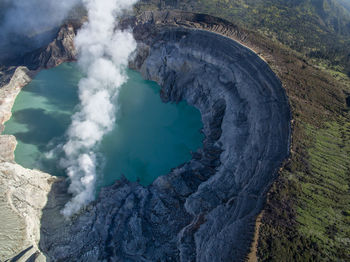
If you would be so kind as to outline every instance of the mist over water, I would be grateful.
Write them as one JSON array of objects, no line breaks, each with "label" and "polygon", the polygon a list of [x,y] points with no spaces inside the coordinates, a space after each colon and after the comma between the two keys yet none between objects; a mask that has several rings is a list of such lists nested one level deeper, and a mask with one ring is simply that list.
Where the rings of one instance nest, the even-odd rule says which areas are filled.
[{"label": "mist over water", "polygon": [[77,212],[94,199],[96,183],[98,160],[97,148],[105,134],[112,130],[115,120],[115,112],[118,108],[113,102],[118,95],[120,88],[127,80],[126,71],[129,57],[136,47],[136,43],[130,32],[115,30],[116,17],[122,14],[123,10],[131,8],[136,1],[124,0],[84,0],[83,2],[88,12],[89,20],[78,33],[75,42],[79,55],[78,63],[82,71],[87,76],[79,82],[79,89],[80,109],[72,116],[72,122],[67,132],[67,142],[62,146],[65,156],[61,161],[61,165],[65,168],[70,179],[69,191],[73,196],[62,211],[63,216],[68,217]]},{"label": "mist over water", "polygon": [[[120,92],[113,103],[119,105],[115,115],[116,119],[113,130],[104,136],[101,142],[94,150],[101,161],[97,162],[96,197],[100,188],[114,184],[123,175],[130,181],[138,181],[145,186],[149,185],[159,176],[168,174],[173,168],[191,160],[191,151],[195,151],[202,146],[203,135],[199,132],[203,127],[199,110],[183,102],[177,103],[163,103],[159,95],[160,86],[154,82],[144,80],[140,73],[127,69],[128,81],[121,87]],[[15,161],[26,168],[37,169],[56,176],[66,176],[65,169],[59,166],[58,160],[63,157],[62,146],[66,139],[65,134],[71,123],[71,118],[79,103],[78,92],[78,83],[83,76],[76,63],[65,63],[57,67],[47,70],[43,70],[19,93],[13,106],[11,119],[6,123],[4,133],[14,135],[18,142],[15,152]]]},{"label": "mist over water", "polygon": [[67,132],[67,142],[61,146],[65,156],[61,161],[61,165],[65,168],[71,182],[69,192],[73,194],[73,198],[66,206],[62,212],[65,216],[69,216],[77,212],[81,208],[93,200],[94,196],[96,177],[97,155],[96,148],[105,134],[111,131],[114,124],[117,107],[111,102],[118,94],[120,86],[128,80],[125,73],[129,56],[136,48],[136,44],[131,33],[116,30],[116,22],[123,11],[130,9],[136,0],[7,0],[1,0],[0,5],[0,61],[19,56],[43,45],[52,37],[54,29],[62,23],[74,6],[81,3],[88,12],[88,21],[78,33],[75,42],[79,55],[78,63],[85,77],[79,83],[79,98],[81,102],[78,111],[72,118],[72,122]]},{"label": "mist over water", "polygon": [[57,28],[67,16],[74,6],[81,3],[81,0],[5,0],[0,0],[0,61],[11,57],[21,55],[36,48],[40,47],[50,40],[55,34],[55,28]]}]

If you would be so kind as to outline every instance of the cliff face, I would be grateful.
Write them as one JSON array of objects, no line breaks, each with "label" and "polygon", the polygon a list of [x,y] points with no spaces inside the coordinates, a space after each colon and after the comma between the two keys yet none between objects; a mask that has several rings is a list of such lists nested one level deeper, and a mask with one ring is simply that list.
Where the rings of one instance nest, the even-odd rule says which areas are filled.
[{"label": "cliff face", "polygon": [[[241,261],[249,250],[256,215],[261,209],[268,186],[272,182],[281,163],[288,156],[290,130],[288,102],[280,82],[264,61],[257,55],[239,43],[245,40],[245,34],[223,20],[203,15],[173,12],[147,12],[137,17],[124,20],[122,26],[134,28],[134,35],[138,42],[138,50],[130,66],[142,73],[145,78],[156,81],[162,86],[161,97],[166,102],[186,101],[200,110],[203,122],[205,138],[202,148],[195,152],[191,161],[172,170],[170,174],[160,177],[148,188],[123,180],[117,181],[113,186],[103,189],[98,199],[79,215],[70,221],[64,220],[59,211],[68,199],[66,182],[38,171],[25,169],[14,163],[13,154],[16,142],[13,136],[0,136],[0,211],[4,228],[0,228],[0,247],[3,260],[19,253],[16,259],[46,259],[38,252],[38,241],[41,252],[49,259],[55,261],[100,261],[107,259],[122,261]],[[8,119],[14,99],[20,90],[38,70],[55,66],[62,62],[74,60],[76,55],[73,43],[76,27],[65,25],[50,45],[18,59],[0,72],[1,124]]]},{"label": "cliff face", "polygon": [[[268,187],[273,180],[282,161],[289,155],[290,117],[287,98],[280,82],[264,61],[257,55],[237,42],[208,30],[220,25],[214,18],[178,13],[158,13],[145,13],[139,17],[126,20],[125,25],[134,26],[134,34],[139,43],[138,52],[130,66],[141,72],[145,78],[156,81],[162,86],[161,97],[166,102],[186,101],[201,111],[205,137],[203,148],[194,153],[191,161],[174,169],[168,174],[159,178],[147,188],[125,180],[117,181],[113,186],[103,189],[95,202],[71,221],[64,221],[57,211],[66,200],[65,184],[55,183],[42,216],[40,248],[53,261],[100,261],[107,259],[119,261],[242,261],[249,250],[254,228],[254,219],[261,209]],[[226,31],[238,36],[233,27],[231,31]],[[221,26],[220,33],[224,33],[226,28]],[[192,30],[198,28],[207,30]]]},{"label": "cliff face", "polygon": [[[41,261],[45,260],[45,256],[41,254],[38,248],[38,244],[40,237],[40,222],[43,208],[47,205],[47,196],[52,189],[51,185],[59,180],[57,178],[37,170],[32,170],[26,169],[15,163],[14,158],[14,151],[17,143],[15,137],[7,135],[0,135],[0,244],[0,260],[4,261],[13,257],[14,261],[25,261],[29,259]],[[48,68],[56,66],[62,62],[74,60],[76,53],[73,43],[74,35],[73,27],[68,25],[61,28],[56,39],[47,47],[38,50],[22,58],[18,58],[12,61],[14,65],[0,68],[0,134],[3,130],[4,124],[11,116],[11,110],[15,99],[22,87],[29,83],[34,75],[42,68]],[[22,64],[18,68],[16,64]]]}]

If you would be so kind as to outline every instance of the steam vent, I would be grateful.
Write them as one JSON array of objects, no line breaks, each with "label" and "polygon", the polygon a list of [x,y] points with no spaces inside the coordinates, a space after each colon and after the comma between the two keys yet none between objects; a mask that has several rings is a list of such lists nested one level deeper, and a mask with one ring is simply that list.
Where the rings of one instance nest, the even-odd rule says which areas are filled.
[{"label": "steam vent", "polygon": [[[169,174],[158,177],[149,187],[123,178],[111,186],[103,188],[96,200],[70,219],[65,219],[60,212],[70,197],[66,180],[35,171],[40,175],[29,173],[13,162],[14,137],[0,136],[9,145],[0,165],[0,187],[6,184],[13,188],[9,198],[27,200],[20,208],[17,202],[14,208],[21,209],[21,214],[15,214],[6,207],[6,200],[2,199],[0,207],[9,219],[13,218],[14,224],[22,235],[29,234],[16,242],[17,246],[7,246],[6,253],[11,250],[21,258],[26,257],[32,261],[97,261],[198,261],[202,262],[225,261],[244,261],[249,252],[254,235],[255,221],[266,200],[266,194],[275,178],[282,163],[289,155],[290,139],[290,114],[288,100],[280,81],[264,60],[253,51],[238,42],[245,37],[237,28],[226,21],[209,16],[171,11],[149,12],[133,17],[124,18],[120,25],[124,28],[132,28],[137,44],[137,50],[128,66],[140,72],[145,79],[156,81],[161,87],[161,98],[164,103],[185,101],[200,111],[203,124],[203,147],[194,152],[190,161],[173,169]],[[77,58],[73,43],[79,25],[64,25],[55,40],[46,47],[29,55],[19,63],[24,66],[7,73],[13,77],[2,81],[2,86],[8,88],[30,81],[31,74],[42,68],[49,68]],[[32,181],[30,190],[38,192],[36,196],[20,196],[19,185],[27,180]],[[46,202],[37,200],[47,198]]]}]

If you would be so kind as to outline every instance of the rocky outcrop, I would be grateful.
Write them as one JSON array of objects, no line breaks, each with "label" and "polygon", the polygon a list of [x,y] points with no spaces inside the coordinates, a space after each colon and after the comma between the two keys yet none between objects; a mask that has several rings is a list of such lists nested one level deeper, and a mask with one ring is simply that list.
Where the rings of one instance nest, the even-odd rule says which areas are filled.
[{"label": "rocky outcrop", "polygon": [[34,52],[28,54],[23,57],[21,63],[25,65],[32,70],[36,70],[40,68],[51,68],[56,66],[64,62],[69,61],[74,61],[76,58],[77,52],[74,46],[74,40],[76,33],[76,27],[79,27],[80,25],[67,24],[60,28],[56,38],[46,47],[38,49]]},{"label": "rocky outcrop", "polygon": [[[41,229],[40,222],[43,208],[47,205],[48,194],[52,191],[51,186],[59,180],[55,177],[37,170],[30,170],[22,167],[14,162],[14,151],[17,143],[15,137],[7,135],[0,135],[0,244],[0,261],[13,258],[11,261],[45,261],[45,256],[41,254],[38,248]],[[66,25],[59,31],[58,36],[48,47],[36,51],[20,59],[25,66],[11,66],[1,69],[0,76],[0,134],[3,130],[4,124],[11,116],[11,110],[16,97],[20,91],[22,87],[29,83],[34,75],[42,68],[49,68],[57,65],[65,61],[69,61],[74,60],[76,53],[73,43],[74,35],[74,31],[72,26]]]},{"label": "rocky outcrop", "polygon": [[[84,261],[242,261],[249,249],[254,229],[254,221],[264,202],[266,191],[276,175],[276,171],[288,154],[290,130],[288,101],[280,82],[268,66],[257,54],[240,44],[245,41],[245,33],[223,20],[204,15],[176,12],[146,12],[139,16],[125,19],[121,26],[132,26],[138,43],[138,51],[130,65],[141,72],[145,78],[156,81],[162,86],[161,97],[166,102],[186,101],[201,111],[205,137],[202,148],[195,152],[191,161],[172,170],[170,174],[160,177],[148,188],[123,179],[102,190],[97,200],[70,221],[64,220],[59,211],[69,198],[66,182],[38,171],[25,169],[14,163],[13,153],[16,143],[14,136],[0,136],[0,211],[2,215],[0,229],[0,260],[12,257],[21,260]],[[1,68],[0,117],[2,123],[8,119],[14,99],[20,90],[40,68],[49,68],[62,62],[74,60],[76,55],[73,42],[77,26],[65,25],[50,45],[16,60],[12,67]]]},{"label": "rocky outcrop", "polygon": [[56,33],[56,37],[46,46],[37,49],[18,57],[11,57],[6,60],[3,64],[0,64],[0,81],[1,87],[7,83],[5,82],[10,80],[14,69],[21,66],[33,71],[39,70],[44,68],[48,69],[56,66],[64,62],[68,61],[72,61],[76,60],[77,51],[74,46],[74,39],[78,28],[80,28],[83,20],[80,21],[68,22],[61,27]]},{"label": "rocky outcrop", "polygon": [[9,79],[9,83],[5,85],[0,88],[0,134],[4,128],[3,124],[10,119],[11,115],[11,110],[15,99],[23,86],[27,85],[31,81],[31,77],[33,73],[25,67],[19,67],[13,70],[12,76]]},{"label": "rocky outcrop", "polygon": [[[123,179],[102,190],[97,200],[72,220],[66,222],[57,212],[67,199],[66,187],[63,182],[55,184],[49,196],[47,207],[42,211],[40,248],[50,260],[57,261],[224,261],[242,261],[247,254],[252,240],[255,219],[262,207],[267,189],[276,176],[276,171],[289,153],[290,116],[287,98],[280,82],[265,62],[249,49],[227,37],[212,32],[216,22],[215,18],[172,12],[147,12],[138,17],[125,20],[124,26],[133,26],[135,37],[138,41],[138,52],[130,65],[141,72],[145,78],[156,81],[162,86],[161,97],[166,102],[186,101],[199,109],[202,115],[204,139],[202,148],[195,152],[191,161],[174,169],[170,173],[155,180],[153,184],[147,187]],[[233,36],[240,36],[238,31]],[[229,25],[225,28],[235,28]]]},{"label": "rocky outcrop", "polygon": [[12,162],[0,162],[0,210],[1,214],[0,221],[0,238],[1,248],[0,257],[1,261],[18,255],[24,250],[31,247],[27,252],[23,253],[23,257],[18,261],[24,261],[32,255],[43,261],[45,257],[41,255],[38,248],[38,244],[40,236],[40,229],[41,210],[45,207],[48,193],[51,191],[51,186],[56,178],[48,174],[43,173],[39,171],[26,169]]}]

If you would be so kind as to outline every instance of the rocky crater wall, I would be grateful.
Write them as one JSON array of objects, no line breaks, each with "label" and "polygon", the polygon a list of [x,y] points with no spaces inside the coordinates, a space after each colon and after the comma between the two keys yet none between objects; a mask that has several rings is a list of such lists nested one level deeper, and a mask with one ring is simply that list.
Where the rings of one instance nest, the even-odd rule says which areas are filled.
[{"label": "rocky crater wall", "polygon": [[73,25],[66,25],[61,27],[57,33],[57,37],[46,47],[41,48],[22,57],[14,57],[6,64],[0,65],[0,213],[0,261],[46,261],[45,256],[40,253],[38,246],[41,230],[41,223],[42,209],[46,206],[48,194],[54,190],[50,187],[59,179],[38,170],[26,169],[15,163],[14,156],[14,152],[17,142],[14,136],[6,135],[1,135],[4,127],[4,123],[11,117],[11,110],[16,97],[22,88],[30,82],[32,78],[40,69],[53,67],[65,61],[71,61],[75,59],[76,52],[73,41],[75,34]]},{"label": "rocky crater wall", "polygon": [[[249,250],[254,229],[254,221],[264,202],[266,192],[283,160],[289,155],[290,115],[287,98],[279,80],[264,61],[259,56],[237,42],[218,34],[192,27],[194,15],[167,12],[153,13],[147,12],[138,17],[125,20],[124,26],[132,26],[138,43],[138,51],[130,66],[140,71],[146,79],[157,81],[162,88],[161,95],[164,102],[176,102],[183,100],[198,108],[202,114],[204,138],[203,148],[195,152],[191,161],[174,169],[168,174],[159,178],[147,187],[121,180],[101,191],[99,198],[78,216],[69,221],[59,218],[58,209],[66,200],[65,184],[57,182],[52,186],[47,205],[42,214],[40,246],[43,253],[52,261],[101,261],[105,259],[115,261],[238,261],[244,260]],[[202,25],[209,22],[202,18],[198,23]]]}]

